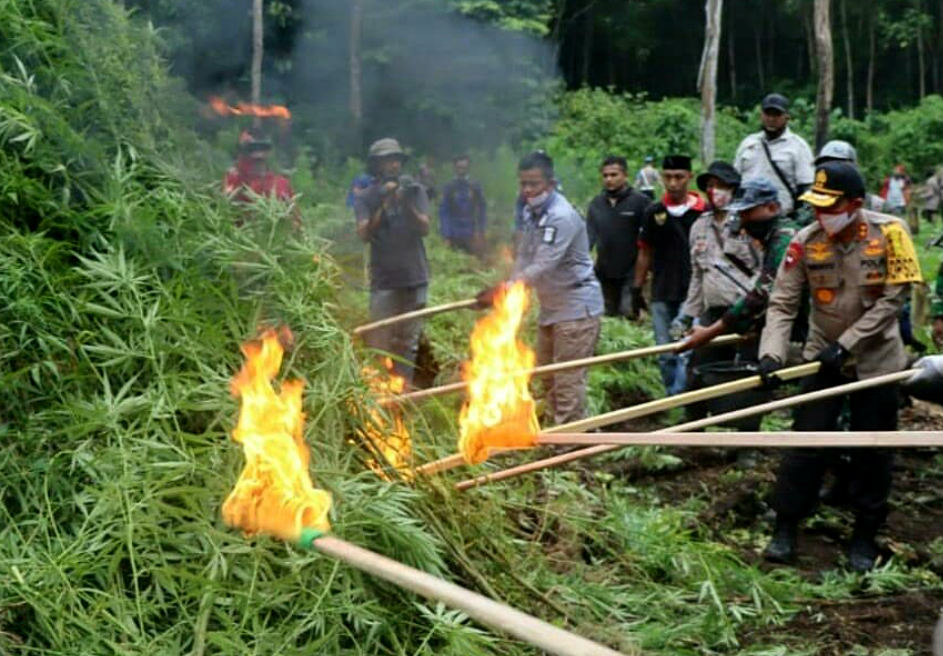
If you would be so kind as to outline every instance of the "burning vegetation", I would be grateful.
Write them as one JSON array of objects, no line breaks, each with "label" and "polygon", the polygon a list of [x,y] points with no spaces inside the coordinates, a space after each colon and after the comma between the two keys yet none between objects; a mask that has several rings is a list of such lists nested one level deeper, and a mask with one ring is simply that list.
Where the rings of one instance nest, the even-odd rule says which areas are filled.
[{"label": "burning vegetation", "polygon": [[517,282],[501,290],[497,296],[493,311],[477,323],[471,335],[470,346],[471,357],[463,370],[463,378],[468,384],[467,399],[461,410],[459,419],[460,429],[459,449],[468,463],[476,464],[486,460],[491,449],[532,448],[539,430],[534,401],[529,389],[531,373],[535,363],[535,353],[518,337],[528,304],[528,291],[523,282]]}]

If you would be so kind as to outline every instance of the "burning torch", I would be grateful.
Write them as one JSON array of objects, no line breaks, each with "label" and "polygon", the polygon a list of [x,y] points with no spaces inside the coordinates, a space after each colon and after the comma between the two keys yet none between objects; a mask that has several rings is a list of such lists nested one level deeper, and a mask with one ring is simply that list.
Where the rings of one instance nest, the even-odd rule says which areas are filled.
[{"label": "burning torch", "polygon": [[271,383],[281,366],[283,350],[275,331],[268,331],[260,340],[244,345],[245,364],[232,381],[231,390],[241,401],[239,421],[231,437],[243,446],[246,464],[233,490],[223,505],[223,519],[231,526],[241,528],[247,535],[268,534],[320,552],[403,588],[458,609],[477,621],[559,656],[620,656],[619,652],[554,626],[494,600],[329,535],[331,498],[327,492],[314,488],[308,471],[309,453],[303,438],[302,382],[292,380],[284,382],[277,394]]}]

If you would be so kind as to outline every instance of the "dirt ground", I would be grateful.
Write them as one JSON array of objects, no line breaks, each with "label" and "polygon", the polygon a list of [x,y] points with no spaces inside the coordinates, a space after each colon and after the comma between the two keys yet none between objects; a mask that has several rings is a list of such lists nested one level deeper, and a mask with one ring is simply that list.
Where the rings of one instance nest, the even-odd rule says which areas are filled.
[{"label": "dirt ground", "polygon": [[[771,627],[744,638],[744,647],[776,644],[801,645],[820,644],[822,656],[853,654],[871,655],[897,649],[904,654],[931,655],[931,634],[943,607],[943,591],[914,590],[879,596],[864,590],[854,599],[803,603],[807,607],[783,627]],[[699,518],[702,528],[741,553],[743,560],[768,568],[761,555],[762,543],[745,544],[735,536],[752,535],[768,536],[773,516],[767,502],[775,477],[778,456],[774,451],[757,452],[754,467],[739,467],[730,451],[687,448],[675,452],[684,462],[681,468],[666,472],[612,471],[652,487],[664,504],[679,503],[695,495],[709,502]],[[933,541],[943,538],[943,449],[901,449],[896,456],[891,512],[881,540],[885,558],[893,554],[911,564],[922,566],[943,577],[943,556],[928,549]],[[844,546],[850,532],[851,516],[846,510],[823,507],[806,525],[800,537],[800,559],[796,566],[800,575],[814,581],[843,564]],[[913,407],[902,410],[900,428],[904,430],[943,430],[943,409],[917,401]]]}]

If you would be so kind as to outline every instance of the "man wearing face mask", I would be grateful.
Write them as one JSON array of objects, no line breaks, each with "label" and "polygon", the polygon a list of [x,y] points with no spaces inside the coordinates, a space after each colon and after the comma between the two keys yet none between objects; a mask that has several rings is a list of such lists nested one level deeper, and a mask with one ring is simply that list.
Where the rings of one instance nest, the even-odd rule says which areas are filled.
[{"label": "man wearing face mask", "polygon": [[630,293],[637,253],[637,244],[639,225],[651,199],[632,188],[627,182],[627,163],[624,157],[610,156],[603,161],[600,169],[604,190],[590,203],[587,213],[587,227],[590,249],[595,248],[597,253],[595,268],[596,276],[600,282],[605,303],[605,311],[608,316],[627,316],[631,314],[631,298]]},{"label": "man wearing face mask", "polygon": [[729,229],[733,235],[743,233],[759,246],[762,252],[759,274],[749,289],[739,295],[738,299],[727,308],[721,317],[709,325],[695,327],[685,342],[682,351],[699,348],[721,334],[735,332],[746,334],[757,329],[762,322],[780,263],[784,257],[788,246],[796,234],[794,229],[783,225],[777,186],[767,178],[752,178],[743,182],[728,209],[731,213],[736,213],[736,217]]},{"label": "man wearing face mask", "polygon": [[[690,329],[695,319],[702,325],[711,325],[751,286],[759,263],[759,254],[747,237],[730,234],[725,224],[728,219],[728,207],[740,183],[740,175],[728,162],[716,161],[696,179],[698,188],[706,194],[710,207],[692,225],[690,236],[691,279],[684,304],[672,324],[672,339],[678,339]],[[733,355],[729,352],[713,359],[732,359]],[[719,348],[711,351],[712,356],[727,349]]]},{"label": "man wearing face mask", "polygon": [[[604,307],[600,286],[594,274],[585,222],[565,197],[555,189],[553,161],[546,153],[539,151],[523,157],[518,166],[518,177],[521,195],[524,202],[520,241],[511,282],[521,280],[536,291],[540,306],[538,319],[537,364],[544,365],[588,357],[594,353]],[[555,373],[542,379],[549,416],[555,425],[583,418],[586,404],[586,368]],[[482,291],[477,296],[481,308],[490,307],[503,283]]]},{"label": "man wearing face mask", "polygon": [[[863,209],[866,185],[858,170],[848,162],[834,161],[821,164],[816,170],[813,188],[801,198],[815,207],[816,223],[802,229],[789,245],[773,287],[760,347],[760,373],[770,383],[785,361],[791,327],[807,283],[812,307],[804,358],[821,362],[819,373],[802,381],[803,393],[897,371],[906,367],[906,356],[897,319],[913,284],[922,280],[915,249],[906,226],[899,218]],[[799,522],[813,510],[825,470],[835,459],[829,450],[797,449],[784,452],[772,501],[777,514],[774,536],[765,552],[766,558],[775,562],[792,562],[795,558]],[[874,537],[886,517],[892,470],[892,452],[882,449],[847,449],[851,505],[856,521],[848,552],[849,566],[858,572],[872,569],[879,554]],[[851,430],[894,431],[897,427],[898,396],[894,385],[848,394]],[[836,431],[836,421],[847,396],[838,396],[800,406],[794,414],[794,431]]]},{"label": "man wearing face mask", "polygon": [[[689,235],[691,227],[707,207],[702,198],[688,189],[692,177],[690,156],[671,155],[664,158],[662,176],[666,192],[661,200],[649,206],[641,225],[638,243],[639,250],[636,263],[632,293],[634,315],[646,307],[642,292],[649,271],[653,270],[651,313],[656,344],[671,343],[671,323],[678,314],[686,297],[691,275]],[[675,353],[658,355],[659,367],[666,391],[670,396],[684,391],[686,383],[685,361]]]},{"label": "man wearing face mask", "polygon": [[813,183],[813,158],[811,150],[807,142],[788,128],[789,118],[789,100],[777,93],[771,93],[764,98],[761,104],[761,116],[762,130],[745,138],[738,147],[734,161],[734,166],[744,178],[764,177],[774,182],[778,189],[781,208],[784,215],[793,214],[797,197]]}]

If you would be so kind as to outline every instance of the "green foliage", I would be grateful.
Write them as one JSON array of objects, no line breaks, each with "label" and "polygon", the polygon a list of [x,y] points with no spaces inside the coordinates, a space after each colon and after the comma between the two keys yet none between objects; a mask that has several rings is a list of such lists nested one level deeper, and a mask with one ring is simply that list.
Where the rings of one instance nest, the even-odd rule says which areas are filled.
[{"label": "green foliage", "polygon": [[[628,158],[631,173],[641,167],[645,156],[652,155],[658,160],[667,154],[687,154],[698,160],[695,165],[699,167],[700,105],[695,99],[649,100],[644,95],[618,94],[599,89],[583,89],[564,94],[561,99],[561,115],[547,141],[547,149],[557,160],[560,177],[570,198],[584,205],[598,190],[598,166],[608,154],[619,154]],[[723,110],[718,113],[716,144],[718,158],[731,160],[738,144],[750,129],[733,110]]]}]

